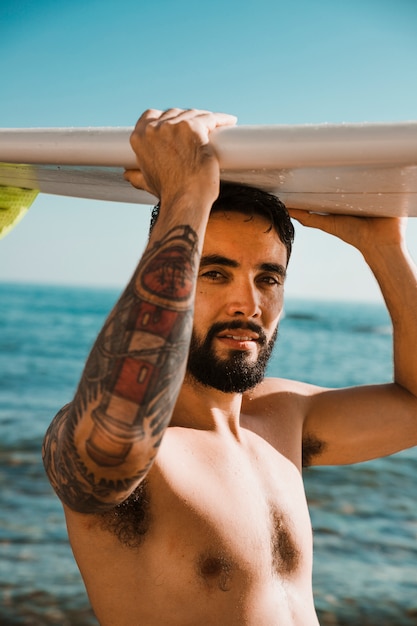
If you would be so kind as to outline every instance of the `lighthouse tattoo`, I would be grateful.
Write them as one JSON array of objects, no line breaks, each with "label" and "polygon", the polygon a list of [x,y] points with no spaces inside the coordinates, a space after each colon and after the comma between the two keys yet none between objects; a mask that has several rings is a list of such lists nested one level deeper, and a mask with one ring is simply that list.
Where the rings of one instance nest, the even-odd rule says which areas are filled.
[{"label": "lighthouse tattoo", "polygon": [[182,379],[181,373],[185,367],[192,324],[192,300],[195,278],[195,265],[197,261],[197,236],[187,225],[171,230],[144,258],[139,271],[132,281],[117,310],[108,321],[97,346],[98,350],[88,370],[87,377],[93,382],[95,368],[101,370],[106,362],[108,372],[103,381],[101,402],[92,415],[94,426],[87,442],[87,451],[92,460],[100,466],[116,466],[123,463],[131,448],[132,444],[145,436],[145,429],[154,439],[154,448],[158,447],[163,430],[170,416]]}]

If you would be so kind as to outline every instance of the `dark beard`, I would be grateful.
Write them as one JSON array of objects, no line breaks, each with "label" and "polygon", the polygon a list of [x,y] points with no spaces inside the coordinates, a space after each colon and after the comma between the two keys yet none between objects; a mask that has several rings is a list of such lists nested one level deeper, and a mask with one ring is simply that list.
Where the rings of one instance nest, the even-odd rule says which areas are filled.
[{"label": "dark beard", "polygon": [[[187,368],[187,372],[198,382],[205,386],[214,388],[225,393],[242,393],[251,389],[261,382],[265,375],[265,371],[277,337],[278,327],[276,328],[272,337],[268,342],[263,330],[256,324],[249,322],[244,323],[238,320],[227,323],[216,323],[210,328],[204,341],[200,343],[193,330],[190,346]],[[213,343],[214,338],[220,331],[242,329],[251,330],[259,335],[258,343],[261,347],[257,360],[253,362],[249,361],[247,353],[239,350],[231,351],[229,358],[221,359],[214,354]]]}]

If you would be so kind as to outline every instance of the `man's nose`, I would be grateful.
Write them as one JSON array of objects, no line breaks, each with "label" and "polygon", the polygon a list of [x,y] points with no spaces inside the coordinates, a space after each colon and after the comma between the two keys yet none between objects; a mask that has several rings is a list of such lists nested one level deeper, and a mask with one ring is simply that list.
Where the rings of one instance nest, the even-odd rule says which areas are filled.
[{"label": "man's nose", "polygon": [[231,287],[227,305],[227,312],[229,316],[244,316],[247,318],[257,318],[261,316],[260,300],[258,291],[253,283],[248,280],[243,280],[239,281],[235,281]]}]

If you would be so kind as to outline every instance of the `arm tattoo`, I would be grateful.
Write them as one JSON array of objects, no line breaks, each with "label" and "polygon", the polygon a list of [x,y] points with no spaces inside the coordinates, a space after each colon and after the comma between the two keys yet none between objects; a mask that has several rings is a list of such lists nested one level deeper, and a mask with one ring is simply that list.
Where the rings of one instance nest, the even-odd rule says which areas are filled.
[{"label": "arm tattoo", "polygon": [[129,481],[104,481],[98,485],[78,455],[74,441],[75,428],[92,402],[96,406],[91,414],[93,425],[86,442],[87,456],[97,465],[104,468],[118,467],[124,463],[134,443],[144,440],[151,442],[148,461],[131,480],[132,484],[138,481],[147,471],[155,455],[165,429],[169,422],[183,378],[192,328],[193,297],[198,261],[197,234],[188,226],[177,226],[170,231],[145,254],[132,279],[101,331],[87,361],[71,410],[65,411],[65,429],[59,414],[47,433],[45,449],[48,453],[50,467],[56,446],[50,442],[62,433],[60,463],[67,454],[71,457],[71,470],[55,466],[55,472],[61,481],[74,480],[74,470],[80,482],[79,486],[84,493],[88,485],[80,484],[87,482],[97,495],[112,489],[124,491]]}]

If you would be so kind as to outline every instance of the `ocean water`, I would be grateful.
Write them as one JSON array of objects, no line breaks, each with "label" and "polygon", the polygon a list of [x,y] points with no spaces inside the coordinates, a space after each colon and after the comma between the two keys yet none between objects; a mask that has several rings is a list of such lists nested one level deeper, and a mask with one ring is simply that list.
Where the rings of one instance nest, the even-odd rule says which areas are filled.
[{"label": "ocean water", "polygon": [[[0,625],[92,626],[97,624],[90,609],[81,579],[69,548],[61,505],[53,493],[43,472],[40,451],[43,435],[52,417],[61,406],[71,399],[91,345],[118,294],[109,290],[0,284]],[[321,625],[378,626],[417,626],[417,449],[411,449],[388,458],[348,467],[308,469],[304,474],[314,533],[314,592]],[[268,373],[336,387],[390,380],[392,356],[390,324],[384,308],[378,305],[290,300],[287,304],[276,350]]]}]

